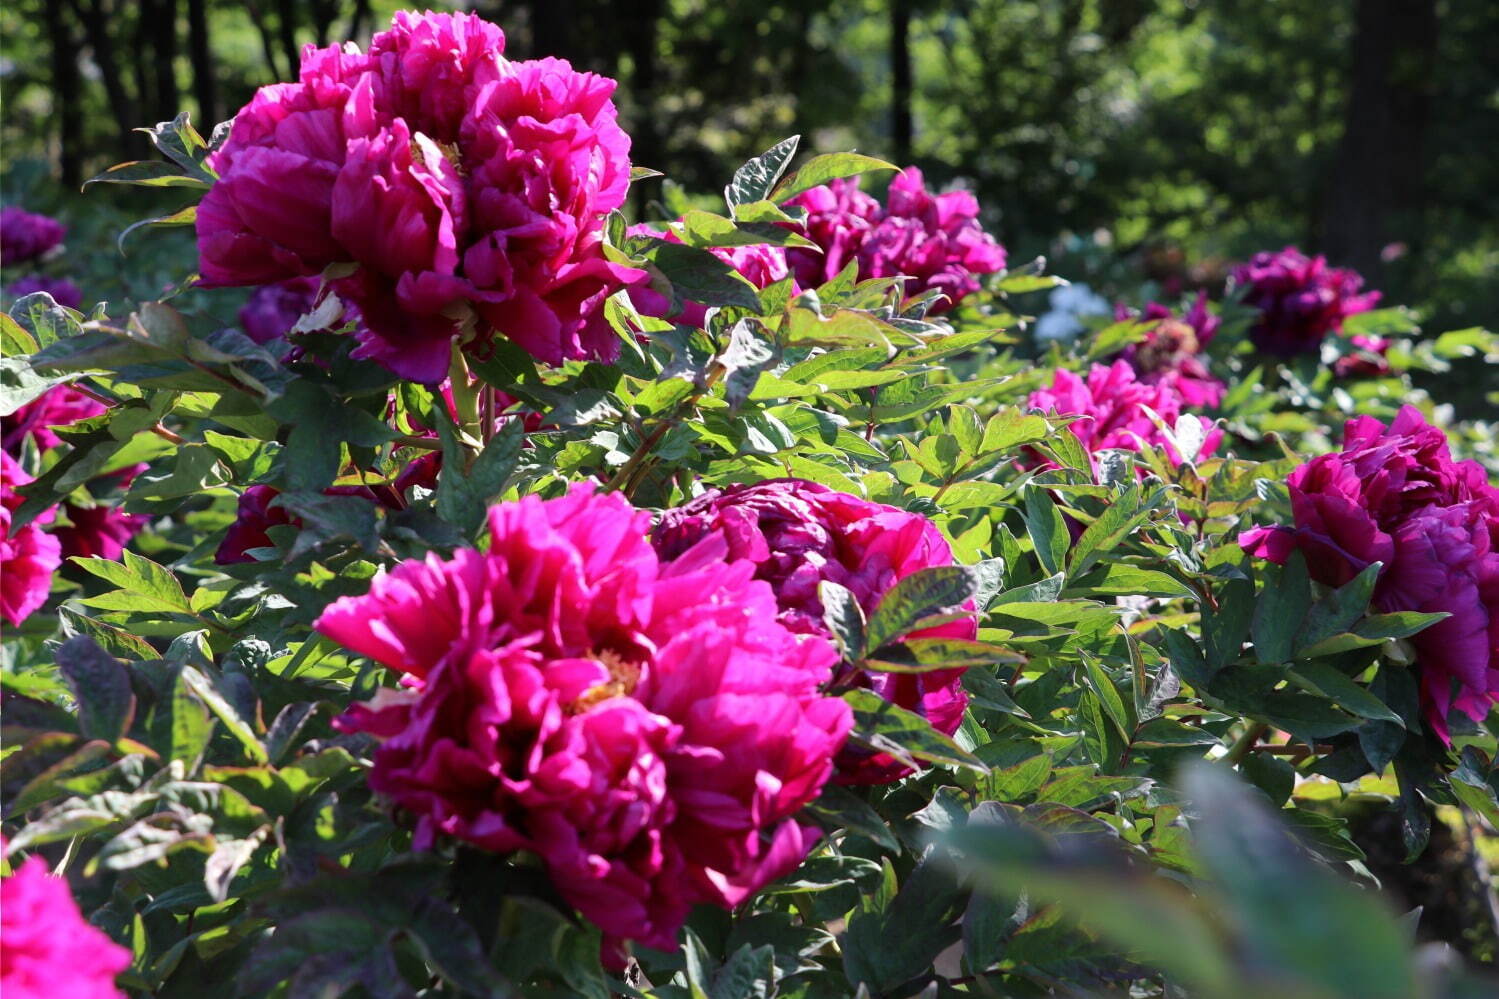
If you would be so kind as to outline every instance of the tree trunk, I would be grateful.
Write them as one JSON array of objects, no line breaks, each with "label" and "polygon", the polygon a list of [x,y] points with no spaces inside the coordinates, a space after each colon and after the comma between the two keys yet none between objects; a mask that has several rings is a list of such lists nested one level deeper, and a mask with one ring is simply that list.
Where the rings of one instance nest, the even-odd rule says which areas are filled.
[{"label": "tree trunk", "polygon": [[[260,38],[264,58],[272,81],[289,79],[280,72],[276,56],[273,36],[258,3],[254,0],[246,0],[246,8]],[[298,63],[294,61],[290,67],[294,70]]]},{"label": "tree trunk", "polygon": [[296,37],[296,4],[291,0],[277,0],[277,16],[280,40],[289,68],[288,80],[295,77],[300,63],[300,57]]},{"label": "tree trunk", "polygon": [[219,119],[217,102],[215,66],[212,59],[207,14],[207,0],[187,0],[189,35],[189,55],[192,68],[194,97],[198,107],[200,131],[206,136]]},{"label": "tree trunk", "polygon": [[131,129],[141,124],[135,103],[125,85],[109,32],[113,13],[104,7],[102,0],[73,0],[73,11],[85,28],[85,35],[103,84],[112,115],[119,130],[117,155],[121,161],[136,158],[145,152],[144,138],[135,136]]},{"label": "tree trunk", "polygon": [[910,163],[912,142],[912,68],[909,46],[910,0],[890,0],[890,54],[892,73],[892,155],[897,165],[904,167]]},{"label": "tree trunk", "polygon": [[61,4],[47,2],[42,5],[51,52],[51,77],[53,89],[53,106],[56,112],[59,130],[59,175],[64,186],[76,189],[82,182],[82,118],[81,85],[78,65],[79,45]]},{"label": "tree trunk", "polygon": [[[658,72],[657,57],[658,25],[662,10],[662,0],[639,0],[622,26],[624,46],[631,58],[630,96],[634,105],[631,159],[636,164],[656,168],[662,157],[661,143],[656,101]],[[637,215],[643,218],[647,200],[645,186],[635,185]]]},{"label": "tree trunk", "polygon": [[180,111],[180,96],[176,76],[176,58],[178,51],[178,0],[156,0],[155,5],[156,22],[147,27],[152,32],[155,57],[155,69],[154,93],[157,121],[172,120]]},{"label": "tree trunk", "polygon": [[1375,280],[1381,268],[1381,250],[1392,241],[1419,242],[1426,140],[1430,118],[1438,29],[1436,0],[1358,0],[1351,75],[1344,131],[1326,188],[1322,248],[1335,263],[1351,265]]}]

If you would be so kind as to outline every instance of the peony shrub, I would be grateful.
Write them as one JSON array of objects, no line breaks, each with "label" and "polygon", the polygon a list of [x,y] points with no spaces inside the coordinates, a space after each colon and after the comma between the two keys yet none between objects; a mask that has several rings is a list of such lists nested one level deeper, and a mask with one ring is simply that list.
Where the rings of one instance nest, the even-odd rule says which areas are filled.
[{"label": "peony shrub", "polygon": [[[1253,995],[1464,996],[1490,992],[1454,958],[1415,953],[1411,935],[1442,932],[1427,913],[1397,918],[1368,877],[1365,856],[1418,855],[1455,814],[1469,843],[1498,818],[1494,427],[1441,391],[1499,356],[1499,340],[1479,329],[1430,335],[1317,262],[1257,257],[1260,290],[1107,314],[1132,288],[1065,286],[1035,263],[1011,273],[966,193],[933,194],[916,170],[897,171],[883,204],[857,186],[893,163],[780,142],[729,177],[722,205],[668,191],[662,220],[615,113],[615,83],[551,59],[509,60],[500,29],[470,14],[399,14],[367,46],[308,47],[295,80],[266,87],[211,141],[182,117],[148,131],[170,159],[112,175],[163,177],[196,208],[196,257],[158,255],[123,287],[159,287],[162,268],[205,280],[170,301],[103,301],[86,317],[36,286],[0,322],[5,346],[0,490],[1,744],[0,990],[20,995],[455,996]],[[1354,830],[1343,797],[1385,820]],[[1053,291],[1052,322],[1026,318]]]}]

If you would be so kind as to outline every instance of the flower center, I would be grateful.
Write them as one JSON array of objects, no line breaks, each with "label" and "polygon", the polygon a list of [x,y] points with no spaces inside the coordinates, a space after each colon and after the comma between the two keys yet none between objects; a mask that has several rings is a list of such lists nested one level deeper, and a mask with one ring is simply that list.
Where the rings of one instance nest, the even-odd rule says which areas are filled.
[{"label": "flower center", "polygon": [[589,652],[586,656],[602,664],[608,672],[608,679],[588,689],[567,708],[569,714],[581,714],[598,704],[611,698],[630,695],[639,683],[641,672],[640,664],[633,662],[610,650]]}]

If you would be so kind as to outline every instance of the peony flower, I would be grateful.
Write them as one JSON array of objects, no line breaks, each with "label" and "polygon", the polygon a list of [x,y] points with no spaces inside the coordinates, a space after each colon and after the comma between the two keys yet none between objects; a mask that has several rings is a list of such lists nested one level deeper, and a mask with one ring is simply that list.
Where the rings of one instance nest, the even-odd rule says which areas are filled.
[{"label": "peony flower", "polygon": [[[740,246],[707,248],[709,252],[732,268],[758,289],[763,289],[790,275],[786,253],[781,247],[769,244],[754,244]],[[706,322],[706,308],[703,303],[684,301],[679,312],[671,313],[671,301],[647,285],[635,285],[629,291],[631,302],[642,315],[674,320],[681,324],[702,328]],[[644,223],[629,227],[627,234],[631,236],[650,236],[674,243],[682,243],[680,237],[672,229],[658,230]],[[799,290],[793,281],[792,293],[797,294]]]},{"label": "peony flower", "polygon": [[60,546],[58,540],[41,529],[54,515],[49,511],[16,530],[12,528],[14,512],[25,502],[15,489],[33,480],[8,452],[0,451],[0,615],[13,625],[18,625],[44,604],[48,597],[52,576],[60,564]]},{"label": "peony flower", "polygon": [[18,456],[27,439],[33,440],[39,449],[45,450],[63,443],[54,430],[100,415],[106,411],[107,406],[69,385],[57,385],[0,420],[0,443],[5,451]]},{"label": "peony flower", "polygon": [[1006,251],[978,224],[979,203],[970,192],[958,190],[935,196],[926,190],[921,172],[912,166],[898,173],[891,183],[885,208],[857,190],[856,181],[841,181],[797,195],[788,203],[807,208],[806,234],[823,252],[791,247],[786,254],[801,283],[809,287],[823,283],[839,273],[850,259],[858,259],[860,279],[905,276],[904,294],[911,298],[935,289],[947,297],[931,306],[933,314],[947,311],[980,286],[976,276],[1004,270]]},{"label": "peony flower", "polygon": [[[805,480],[784,479],[710,490],[681,507],[664,511],[651,537],[663,559],[683,557],[708,536],[722,536],[731,558],[753,562],[756,577],[769,583],[776,594],[780,623],[795,633],[828,636],[818,589],[823,579],[849,588],[868,615],[896,583],[920,569],[954,564],[950,548],[934,524],[921,515],[869,501]],[[962,668],[912,674],[869,672],[848,679],[907,709],[923,715],[939,731],[950,735],[961,723],[967,700],[961,685]],[[838,782],[856,784],[887,783],[912,772],[885,754],[872,754],[849,747],[838,759]],[[914,633],[911,637],[974,639],[977,625],[971,617]]]},{"label": "peony flower", "polygon": [[1392,341],[1383,337],[1359,334],[1348,338],[1353,350],[1338,357],[1334,365],[1334,375],[1339,378],[1380,377],[1390,374],[1392,369],[1386,356]]},{"label": "peony flower", "polygon": [[613,263],[603,254],[605,216],[623,203],[629,179],[629,139],[617,124],[612,79],[574,71],[564,60],[507,61],[501,30],[469,14],[400,14],[363,55],[355,46],[305,50],[299,82],[262,88],[236,119],[228,140],[209,163],[221,176],[199,207],[197,230],[205,285],[260,284],[329,272],[333,288],[359,317],[356,356],[375,359],[402,377],[435,385],[446,374],[455,337],[479,351],[498,332],[546,363],[615,357],[619,344],[602,311],[609,294],[646,279],[645,272]]},{"label": "peony flower", "polygon": [[1259,319],[1250,331],[1250,338],[1261,351],[1284,358],[1315,351],[1327,334],[1341,331],[1344,318],[1373,308],[1382,296],[1376,291],[1358,294],[1364,280],[1353,270],[1327,267],[1325,257],[1308,258],[1293,246],[1276,253],[1261,252],[1233,271],[1233,282],[1247,289],[1243,302],[1261,311]]},{"label": "peony flower", "polygon": [[405,675],[402,691],[387,691],[342,716],[339,727],[380,736],[370,786],[415,818],[415,846],[425,850],[441,835],[501,853],[525,848],[541,856],[559,892],[606,933],[606,945],[628,938],[669,950],[692,904],[733,906],[801,861],[815,836],[793,816],[819,793],[852,720],[844,702],[818,694],[837,656],[821,638],[796,636],[775,623],[775,597],[746,561],[728,561],[722,541],[709,541],[670,563],[661,562],[645,538],[650,519],[617,494],[599,496],[580,485],[558,500],[529,497],[490,509],[490,549],[407,562],[376,578],[367,596],[337,600],[316,622],[319,632]]},{"label": "peony flower", "polygon": [[0,879],[0,993],[9,999],[123,999],[124,994],[115,986],[114,977],[130,965],[130,952],[83,919],[65,880],[51,875],[43,857],[31,856],[9,876]]},{"label": "peony flower", "polygon": [[78,309],[83,302],[83,292],[74,282],[66,278],[51,278],[40,275],[26,275],[5,288],[5,293],[13,300],[38,292],[46,292],[59,304],[69,308]]},{"label": "peony flower", "polygon": [[50,533],[60,542],[62,558],[83,557],[98,557],[115,560],[120,558],[126,545],[140,530],[146,521],[145,517],[127,513],[107,505],[82,506],[67,502],[63,507],[68,523],[54,524]]},{"label": "peony flower", "polygon": [[284,338],[301,317],[313,311],[317,305],[320,283],[316,278],[299,277],[257,288],[239,311],[238,316],[241,328],[256,343],[262,345]]},{"label": "peony flower", "polygon": [[44,215],[28,212],[17,206],[8,206],[0,210],[0,262],[7,266],[13,266],[42,257],[60,244],[66,235],[67,229],[61,222]]},{"label": "peony flower", "polygon": [[[1172,464],[1180,464],[1183,458],[1146,411],[1146,407],[1155,412],[1171,428],[1183,413],[1185,400],[1175,379],[1159,380],[1153,384],[1139,378],[1128,361],[1120,359],[1109,365],[1093,364],[1085,377],[1065,369],[1057,369],[1050,386],[1031,393],[1027,406],[1058,415],[1082,415],[1067,428],[1091,455],[1106,449],[1120,449],[1138,452],[1148,447],[1163,447]],[[1215,428],[1207,431],[1197,453],[1186,457],[1195,461],[1212,455],[1222,440],[1222,431]]]},{"label": "peony flower", "polygon": [[1200,353],[1216,333],[1222,321],[1207,310],[1207,293],[1200,292],[1190,310],[1179,319],[1169,308],[1154,302],[1148,302],[1142,314],[1121,304],[1115,307],[1115,320],[1138,319],[1157,322],[1145,333],[1145,339],[1129,345],[1118,356],[1129,363],[1141,380],[1149,384],[1167,383],[1187,407],[1212,408],[1220,404],[1226,392],[1226,385],[1211,374]]},{"label": "peony flower", "polygon": [[249,553],[250,549],[276,546],[268,534],[269,528],[285,525],[297,526],[301,523],[288,511],[279,505],[272,505],[272,501],[280,495],[280,490],[268,485],[253,485],[245,489],[238,500],[236,518],[216,550],[214,560],[219,565],[241,564],[256,561]]},{"label": "peony flower", "polygon": [[1388,427],[1371,417],[1359,417],[1346,423],[1342,451],[1312,459],[1287,477],[1295,527],[1258,527],[1238,539],[1246,552],[1281,564],[1296,550],[1303,552],[1312,578],[1328,586],[1342,586],[1373,562],[1383,563],[1371,602],[1380,611],[1444,612],[1452,615],[1413,636],[1424,711],[1433,730],[1448,743],[1447,716],[1452,707],[1481,722],[1499,696],[1499,508],[1499,490],[1488,483],[1482,466],[1474,461],[1453,462],[1444,433],[1424,420],[1416,408],[1406,405]]}]

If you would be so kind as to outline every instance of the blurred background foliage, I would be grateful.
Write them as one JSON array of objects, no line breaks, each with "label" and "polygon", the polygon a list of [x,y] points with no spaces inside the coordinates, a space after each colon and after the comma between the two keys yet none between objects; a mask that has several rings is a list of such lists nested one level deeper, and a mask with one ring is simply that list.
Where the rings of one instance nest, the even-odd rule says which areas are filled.
[{"label": "blurred background foliage", "polygon": [[[1499,5],[1489,0],[686,0],[488,0],[464,5],[505,27],[514,57],[554,54],[621,80],[620,101],[640,163],[662,170],[685,191],[708,192],[741,161],[794,132],[822,150],[852,148],[922,167],[935,183],[971,186],[1015,261],[1046,253],[1055,271],[1116,292],[1156,281],[1170,290],[1220,282],[1228,261],[1290,242],[1359,269],[1388,300],[1416,306],[1430,330],[1499,323],[1499,24]],[[150,154],[144,139],[130,130],[190,108],[199,122],[227,119],[259,85],[290,77],[301,44],[367,38],[399,5],[380,0],[11,0],[0,12],[0,96],[3,100],[4,197],[62,209],[49,178],[70,189],[109,164]],[[641,216],[663,190],[641,184]],[[107,194],[90,194],[107,223]]]}]

